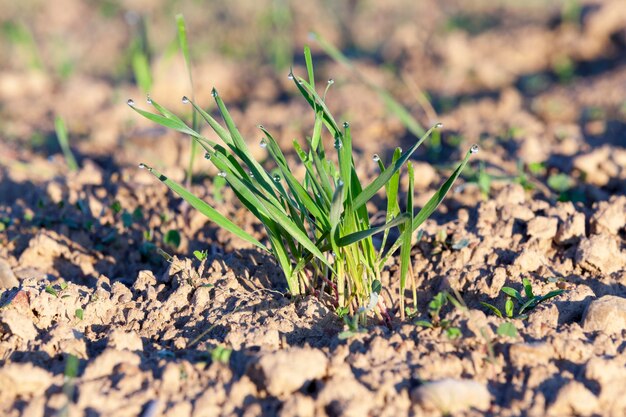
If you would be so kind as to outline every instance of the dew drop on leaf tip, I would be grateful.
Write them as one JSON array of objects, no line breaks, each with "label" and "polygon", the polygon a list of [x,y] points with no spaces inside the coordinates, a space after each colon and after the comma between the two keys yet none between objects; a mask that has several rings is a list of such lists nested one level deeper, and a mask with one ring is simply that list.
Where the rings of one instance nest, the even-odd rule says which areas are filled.
[{"label": "dew drop on leaf tip", "polygon": [[372,158],[373,161],[376,162],[380,161],[380,158],[378,154],[374,154]]},{"label": "dew drop on leaf tip", "polygon": [[151,97],[149,95],[146,97],[146,101],[148,104],[152,104],[153,103]]},{"label": "dew drop on leaf tip", "polygon": [[479,147],[477,144],[473,144],[475,145],[472,145],[470,149],[470,153],[474,154],[478,152],[480,148]]},{"label": "dew drop on leaf tip", "polygon": [[127,101],[127,105],[131,107],[134,107],[135,105],[135,103],[133,99],[128,99]]},{"label": "dew drop on leaf tip", "polygon": [[187,96],[183,96],[181,101],[182,101],[183,104],[188,104],[190,101]]}]

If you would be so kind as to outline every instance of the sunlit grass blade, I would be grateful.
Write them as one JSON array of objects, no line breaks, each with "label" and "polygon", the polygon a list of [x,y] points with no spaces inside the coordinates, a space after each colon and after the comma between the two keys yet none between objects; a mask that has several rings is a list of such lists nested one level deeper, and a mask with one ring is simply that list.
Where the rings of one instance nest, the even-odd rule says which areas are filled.
[{"label": "sunlit grass blade", "polygon": [[234,146],[232,139],[228,131],[224,128],[209,114],[200,107],[196,105],[195,101],[191,100],[187,97],[183,97],[183,102],[190,102],[195,110],[196,110],[215,132],[222,141],[229,147]]},{"label": "sunlit grass blade", "polygon": [[429,129],[420,139],[405,152],[401,156],[399,159],[383,172],[358,195],[355,198],[352,203],[352,207],[355,209],[363,205],[373,197],[378,191],[381,188],[390,181],[391,177],[399,170],[422,143],[430,134],[433,130],[441,125],[437,124]]},{"label": "sunlit grass blade", "polygon": [[395,227],[407,222],[409,218],[408,214],[403,213],[391,221],[379,226],[375,227],[349,234],[342,237],[337,240],[337,244],[341,247],[356,243],[364,239],[386,230],[392,227]]},{"label": "sunlit grass blade", "polygon": [[315,87],[314,69],[313,66],[311,51],[309,46],[305,46],[304,49],[304,53],[305,63],[309,80],[308,80],[310,85],[314,87]]},{"label": "sunlit grass blade", "polygon": [[55,119],[55,128],[57,139],[65,158],[68,167],[70,171],[77,171],[79,167],[69,145],[69,139],[67,129],[64,121],[61,117],[57,116]]},{"label": "sunlit grass blade", "polygon": [[[414,233],[428,217],[429,218],[439,205],[467,164],[470,156],[478,151],[478,147],[474,144],[471,149],[466,154],[464,158],[455,170],[439,189],[434,194],[413,219],[411,228]],[[384,265],[389,256],[393,255],[402,243],[399,239],[392,246],[387,253],[381,260],[381,265]]]},{"label": "sunlit grass blade", "polygon": [[135,111],[144,117],[154,122],[163,126],[189,135],[197,137],[201,135],[195,131],[188,126],[178,118],[174,119],[159,115],[137,108],[133,101],[129,100],[128,105]]},{"label": "sunlit grass blade", "polygon": [[331,203],[330,214],[331,235],[330,236],[333,247],[337,246],[335,242],[335,235],[338,227],[341,220],[341,215],[343,212],[344,186],[344,182],[340,180],[337,184]]},{"label": "sunlit grass blade", "polygon": [[[386,217],[386,221],[388,222],[399,214],[400,210],[398,202],[398,193],[400,174],[399,170],[393,174],[385,186],[387,200]],[[390,167],[394,165],[396,161],[400,158],[402,152],[400,148],[396,148],[393,155]],[[384,248],[387,241],[389,230],[384,233],[381,247]],[[380,157],[376,156],[382,172],[386,169],[380,160]]]},{"label": "sunlit grass blade", "polygon": [[176,182],[163,175],[155,169],[143,164],[140,166],[145,168],[173,191],[208,218],[219,226],[227,230],[243,240],[248,242],[266,251],[268,249],[256,239],[231,221],[208,204],[200,199]]},{"label": "sunlit grass blade", "polygon": [[414,182],[414,173],[412,164],[410,162],[407,164],[409,180],[409,184],[407,194],[407,203],[408,227],[405,227],[400,238],[402,242],[400,257],[400,292],[399,297],[401,318],[404,319],[405,311],[404,305],[406,282],[410,264],[411,240],[413,232],[410,226],[412,224],[413,216],[413,204]]},{"label": "sunlit grass blade", "polygon": [[471,155],[475,152],[473,146],[472,149],[466,153],[465,157],[448,179],[431,198],[418,213],[413,220],[412,226],[413,232],[428,218],[429,218],[443,200],[462,171],[467,164]]}]

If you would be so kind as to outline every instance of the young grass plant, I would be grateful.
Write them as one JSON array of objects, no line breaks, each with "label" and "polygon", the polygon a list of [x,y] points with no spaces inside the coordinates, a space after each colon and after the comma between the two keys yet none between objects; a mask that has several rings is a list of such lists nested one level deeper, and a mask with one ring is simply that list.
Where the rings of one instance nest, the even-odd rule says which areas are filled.
[{"label": "young grass plant", "polygon": [[[435,210],[478,148],[472,147],[444,184],[419,211],[415,212],[413,204],[413,168],[409,165],[409,187],[405,210],[400,207],[398,187],[400,171],[423,142],[439,124],[430,129],[406,151],[396,150],[390,163],[386,166],[378,156],[373,157],[382,172],[371,182],[365,185],[357,175],[350,127],[348,123],[338,124],[326,106],[325,99],[316,90],[310,49],[304,50],[308,79],[289,74],[296,88],[313,109],[315,120],[312,136],[305,139],[305,147],[298,141],[293,142],[297,157],[305,169],[304,179],[296,178],[275,138],[262,126],[258,126],[264,136],[259,146],[265,149],[276,167],[270,172],[254,158],[218,92],[214,89],[212,94],[224,125],[187,97],[183,97],[183,103],[190,103],[223,142],[217,143],[205,137],[152,99],[156,114],[137,108],[132,100],[127,103],[137,112],[150,120],[188,135],[204,150],[206,159],[213,164],[232,189],[240,202],[264,225],[267,236],[267,246],[179,184],[147,165],[141,164],[178,195],[217,224],[242,239],[272,254],[283,271],[290,293],[295,296],[310,293],[320,295],[329,293],[336,308],[343,313],[358,314],[364,318],[370,313],[389,319],[381,291],[380,274],[388,259],[400,250],[401,271],[400,312],[404,313],[404,291],[408,281],[412,281],[410,251],[414,233]],[[383,224],[372,225],[366,205],[383,187],[388,201],[386,219]],[[325,146],[326,134],[333,142],[337,163],[332,162]],[[382,232],[384,244],[378,247],[371,237]],[[395,227],[400,230],[399,236],[392,241],[388,230]]]}]

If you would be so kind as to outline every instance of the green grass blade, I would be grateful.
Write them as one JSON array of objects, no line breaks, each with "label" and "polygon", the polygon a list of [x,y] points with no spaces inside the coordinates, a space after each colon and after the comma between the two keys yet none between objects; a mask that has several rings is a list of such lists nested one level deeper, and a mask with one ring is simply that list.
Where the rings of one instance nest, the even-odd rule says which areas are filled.
[{"label": "green grass blade", "polygon": [[309,80],[308,80],[310,85],[314,87],[315,86],[314,71],[312,59],[311,51],[309,46],[305,46],[304,49],[304,56]]},{"label": "green grass blade", "polygon": [[311,144],[311,148],[313,152],[316,152],[318,147],[321,142],[321,137],[323,121],[323,112],[316,112],[316,117],[314,127]]},{"label": "green grass blade", "polygon": [[402,154],[400,158],[388,168],[384,171],[357,196],[354,200],[352,206],[355,209],[367,203],[378,191],[381,188],[390,181],[391,177],[398,171],[422,143],[430,134],[434,128],[439,127],[438,125],[432,127],[408,150]]},{"label": "green grass blade", "polygon": [[411,240],[413,232],[411,226],[413,218],[413,205],[414,183],[414,173],[412,164],[410,162],[407,164],[409,179],[409,183],[407,195],[407,212],[409,219],[409,227],[405,227],[402,233],[402,238],[401,236],[402,243],[400,255],[400,268],[401,272],[400,277],[400,307],[401,315],[404,316],[404,293],[406,286],[406,280],[408,273],[410,264]]},{"label": "green grass blade", "polygon": [[349,234],[342,237],[337,240],[337,244],[341,247],[349,245],[360,241],[371,236],[384,231],[387,229],[403,224],[409,220],[409,217],[407,213],[403,213],[391,221],[379,226],[375,227]]},{"label": "green grass blade", "polygon": [[141,167],[144,167],[169,188],[212,221],[221,227],[247,242],[251,243],[260,248],[267,251],[266,247],[253,237],[205,202],[194,195],[179,184],[165,176],[153,168],[142,164]]},{"label": "green grass blade", "polygon": [[533,298],[534,296],[532,289],[532,286],[530,282],[527,278],[524,278],[523,281],[523,286],[525,294],[527,298]]},{"label": "green grass blade", "polygon": [[353,171],[352,148],[352,143],[349,124],[347,122],[343,124],[344,130],[343,138],[337,137],[335,147],[337,148],[339,164],[340,177],[342,180],[345,188],[344,195],[344,200],[350,194],[350,187],[352,182],[351,177]]},{"label": "green grass blade", "polygon": [[200,107],[196,105],[194,101],[187,98],[188,97],[183,97],[183,102],[190,102],[194,108],[209,125],[225,144],[230,147],[234,145],[231,137],[228,131],[221,126],[214,118]]},{"label": "green grass blade", "polygon": [[193,90],[193,81],[191,67],[191,63],[188,44],[187,35],[186,25],[184,17],[182,14],[178,14],[175,16],[177,24],[179,45],[185,62],[189,80]]},{"label": "green grass blade", "polygon": [[341,215],[343,212],[344,190],[345,184],[340,179],[336,186],[333,196],[331,204],[330,213],[330,220],[331,232],[330,237],[333,248],[337,246],[335,238],[337,229],[341,220]]},{"label": "green grass blade", "polygon": [[301,211],[310,213],[316,219],[327,229],[330,228],[328,216],[324,214],[322,210],[306,190],[297,180],[293,175],[287,164],[286,160],[274,138],[268,131],[263,128],[263,131],[266,136],[267,148],[279,167],[280,171],[288,186],[292,194],[300,207]]},{"label": "green grass blade", "polygon": [[480,302],[480,303],[482,306],[487,308],[493,312],[496,316],[500,318],[504,318],[500,310],[496,307],[488,303],[484,302]]},{"label": "green grass blade", "polygon": [[521,295],[516,289],[509,287],[504,287],[500,290],[509,296],[516,299],[519,303],[523,301],[523,299]]},{"label": "green grass blade", "polygon": [[129,106],[135,111],[144,117],[156,123],[168,128],[173,129],[178,131],[195,137],[201,136],[179,119],[174,119],[148,112],[144,110],[137,108],[131,100],[129,100]]},{"label": "green grass blade", "polygon": [[[467,152],[465,157],[448,179],[431,198],[415,217],[413,221],[412,228],[414,232],[426,219],[430,217],[445,197],[458,177],[461,173],[468,162],[470,157],[475,151],[471,150]],[[473,146],[472,149],[476,149]]]},{"label": "green grass blade", "polygon": [[[412,224],[412,231],[415,232],[427,218],[429,218],[444,198],[469,161],[469,157],[478,150],[475,144],[467,153],[465,157],[446,181],[434,194],[413,219]],[[397,240],[382,259],[380,265],[384,265],[388,258],[390,256],[394,254],[401,244],[400,240]]]},{"label": "green grass blade", "polygon": [[55,129],[57,138],[65,159],[68,167],[70,171],[77,171],[79,167],[69,145],[69,139],[67,129],[64,121],[61,117],[57,116],[55,119]]},{"label": "green grass blade", "polygon": [[263,168],[252,156],[243,138],[237,128],[232,118],[223,101],[214,88],[212,93],[218,106],[220,112],[224,120],[233,143],[231,148],[236,155],[243,160],[263,188],[275,198],[276,198],[276,186],[273,180]]},{"label": "green grass blade", "polygon": [[323,120],[327,128],[333,137],[335,137],[341,133],[337,124],[325,103],[315,90],[307,81],[300,77],[294,75],[293,77],[295,85],[316,113],[321,110],[323,116]]}]

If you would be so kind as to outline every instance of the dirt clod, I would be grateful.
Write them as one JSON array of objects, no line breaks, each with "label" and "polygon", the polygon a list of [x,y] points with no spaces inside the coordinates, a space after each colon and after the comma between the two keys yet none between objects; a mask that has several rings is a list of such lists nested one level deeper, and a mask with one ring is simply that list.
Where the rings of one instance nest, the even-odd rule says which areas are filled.
[{"label": "dirt clod", "polygon": [[609,295],[607,295],[591,302],[587,308],[583,322],[583,329],[586,331],[602,331],[608,333],[620,333],[626,329],[626,298]]},{"label": "dirt clod", "polygon": [[260,389],[266,390],[270,395],[283,396],[294,392],[303,387],[304,383],[321,378],[327,373],[328,359],[322,352],[308,348],[294,348],[286,350],[264,355],[247,372]]},{"label": "dirt clod", "polygon": [[485,385],[475,381],[455,379],[445,379],[433,382],[429,382],[415,389],[411,394],[412,398],[424,408],[431,410],[437,410],[445,414],[466,411],[472,408],[484,411],[489,408],[491,401],[491,396]]}]

